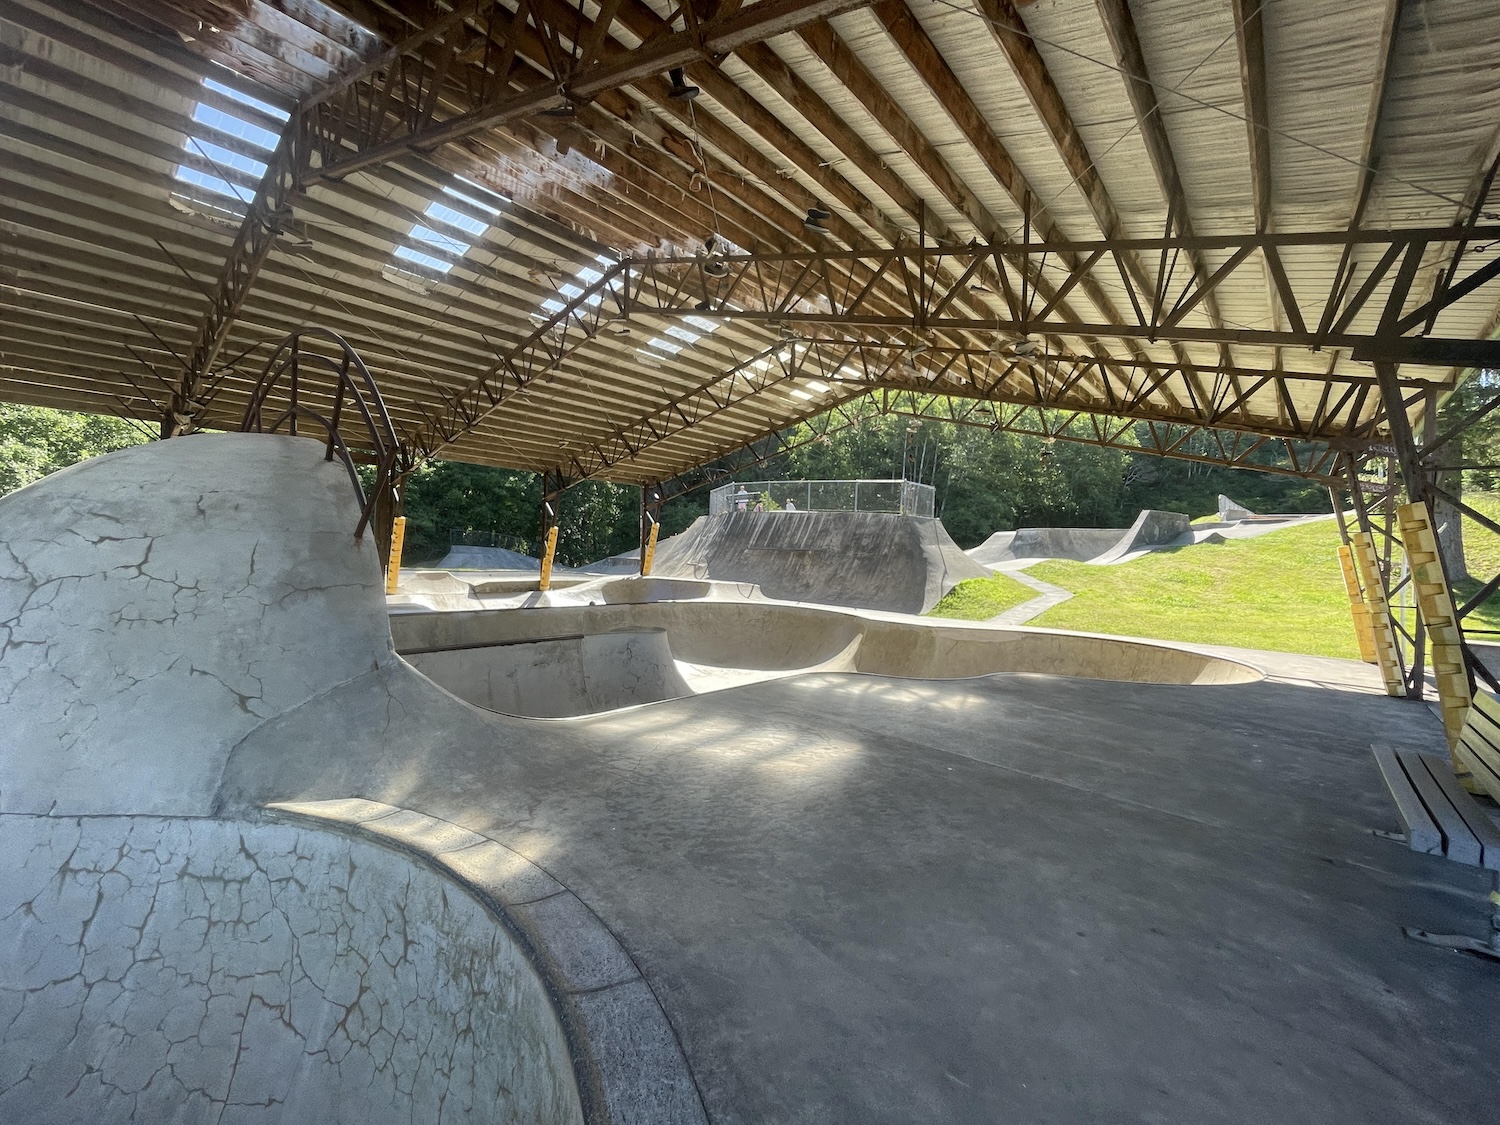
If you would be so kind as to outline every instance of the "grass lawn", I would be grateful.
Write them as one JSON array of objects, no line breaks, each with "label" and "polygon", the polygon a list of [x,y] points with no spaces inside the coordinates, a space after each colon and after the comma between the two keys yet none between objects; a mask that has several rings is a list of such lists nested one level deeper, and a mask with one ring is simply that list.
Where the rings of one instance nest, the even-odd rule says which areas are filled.
[{"label": "grass lawn", "polygon": [[967,620],[985,620],[1037,596],[1035,591],[1003,574],[997,574],[991,577],[966,580],[954,587],[927,615],[937,617]]},{"label": "grass lawn", "polygon": [[[1455,583],[1455,602],[1460,606],[1481,589],[1482,585],[1500,572],[1500,537],[1466,515],[1463,519],[1464,554],[1472,579]],[[1465,619],[1471,630],[1500,630],[1500,592],[1492,596]],[[1500,494],[1467,492],[1462,497],[1465,503],[1500,524]],[[1474,639],[1489,642],[1500,640],[1498,636],[1477,634]]]},{"label": "grass lawn", "polygon": [[1066,561],[1045,562],[1027,569],[1029,574],[1073,592],[1075,596],[1028,623],[1038,626],[1359,659],[1351,617],[1336,554],[1339,538],[1335,523],[1331,520],[1278,531],[1256,538],[1165,550],[1120,565],[1102,566]]},{"label": "grass lawn", "polygon": [[[1074,593],[1074,597],[1028,622],[1034,626],[1359,659],[1336,551],[1339,541],[1336,524],[1330,520],[1268,533],[1257,538],[1163,550],[1124,564],[1105,566],[1058,560],[1029,566],[1026,573]],[[1036,595],[1004,574],[962,582],[930,612],[932,616],[985,620]],[[1500,537],[1465,518],[1465,553],[1475,579],[1457,584],[1456,599],[1459,605],[1500,569]],[[1472,629],[1500,631],[1499,592],[1467,618]],[[1500,523],[1500,494],[1468,493],[1464,501]]]}]

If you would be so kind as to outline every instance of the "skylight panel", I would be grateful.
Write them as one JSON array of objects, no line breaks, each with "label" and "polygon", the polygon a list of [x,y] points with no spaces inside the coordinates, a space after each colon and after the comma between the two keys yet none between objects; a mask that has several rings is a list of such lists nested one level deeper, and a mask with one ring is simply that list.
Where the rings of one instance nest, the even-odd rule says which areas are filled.
[{"label": "skylight panel", "polygon": [[[173,176],[184,187],[183,191],[173,193],[174,200],[183,201],[188,208],[220,220],[231,220],[243,212],[238,204],[248,204],[255,198],[256,188],[230,179],[229,173],[238,173],[257,186],[267,172],[267,161],[241,153],[207,138],[205,133],[232,136],[265,153],[274,152],[281,140],[276,132],[201,100],[193,108],[191,120],[204,129],[184,137],[183,148],[188,157],[174,169]],[[286,121],[289,114],[267,103],[212,79],[204,79],[205,88],[279,121]],[[207,161],[212,167],[208,171],[193,166],[196,161]],[[234,201],[233,205],[220,201],[225,199]]]},{"label": "skylight panel", "polygon": [[[442,189],[447,194],[497,216],[502,213],[502,206],[513,202],[509,197],[487,186],[462,176],[457,176],[456,179],[463,189],[447,185]],[[499,205],[488,201],[498,201]]]},{"label": "skylight panel", "polygon": [[204,78],[204,86],[209,89],[244,105],[283,122],[289,121],[289,113],[225,84],[210,78]]},{"label": "skylight panel", "polygon": [[475,237],[481,236],[489,228],[487,224],[437,202],[433,202],[424,213],[427,218],[456,227]]},{"label": "skylight panel", "polygon": [[702,337],[698,334],[676,325],[672,325],[666,329],[667,335],[671,336],[688,344],[696,343]]},{"label": "skylight panel", "polygon": [[799,388],[793,388],[788,392],[791,396],[800,400],[811,401],[814,396],[810,393]]},{"label": "skylight panel", "polygon": [[805,382],[806,387],[818,394],[825,394],[831,392],[832,387],[827,384],[817,380],[810,379]]},{"label": "skylight panel", "polygon": [[647,347],[653,348],[671,354],[676,354],[682,350],[681,346],[668,340],[659,337],[646,341]]},{"label": "skylight panel", "polygon": [[243,172],[258,182],[265,175],[267,164],[208,141],[195,139],[191,143],[191,150],[198,153],[221,169],[230,169]]},{"label": "skylight panel", "polygon": [[718,321],[712,321],[701,317],[689,315],[683,318],[685,322],[700,330],[701,333],[706,335],[717,330],[722,326],[722,322]]},{"label": "skylight panel", "polygon": [[[409,244],[396,248],[395,258],[444,274],[450,272],[456,262],[472,249],[475,241],[484,235],[490,225],[460,211],[439,200],[430,201],[423,213],[423,218],[462,233],[458,234],[419,222],[414,224],[408,234]],[[446,186],[443,190],[447,196],[497,216],[499,209]]]},{"label": "skylight panel", "polygon": [[451,270],[452,262],[442,259],[407,246],[397,247],[395,254],[396,258],[445,274]]},{"label": "skylight panel", "polygon": [[410,233],[410,237],[454,256],[462,256],[470,247],[470,243],[423,225],[417,224]]},{"label": "skylight panel", "polygon": [[258,148],[268,151],[275,150],[280,140],[279,134],[233,116],[205,103],[200,102],[194,107],[193,120],[219,131],[237,137]]},{"label": "skylight panel", "polygon": [[219,177],[207,174],[186,166],[182,166],[177,169],[176,179],[216,194],[247,203],[254,199],[254,189],[234,184]]}]

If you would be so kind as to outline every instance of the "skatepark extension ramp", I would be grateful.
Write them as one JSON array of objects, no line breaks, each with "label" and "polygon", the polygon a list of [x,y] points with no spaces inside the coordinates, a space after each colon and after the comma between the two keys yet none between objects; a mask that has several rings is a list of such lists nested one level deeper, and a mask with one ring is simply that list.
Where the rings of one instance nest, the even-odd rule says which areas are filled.
[{"label": "skatepark extension ramp", "polygon": [[1190,542],[1192,527],[1189,517],[1180,513],[1146,509],[1142,511],[1130,528],[1028,528],[994,533],[983,543],[967,552],[971,559],[987,568],[999,568],[1025,560],[1058,559],[1103,563],[1115,562],[1137,552],[1182,541]]},{"label": "skatepark extension ramp", "polygon": [[881,513],[838,511],[736,512],[700,517],[685,531],[658,544],[652,575],[754,583],[769,598],[918,614],[927,611],[961,580],[989,575],[986,570],[963,553],[936,519]]}]

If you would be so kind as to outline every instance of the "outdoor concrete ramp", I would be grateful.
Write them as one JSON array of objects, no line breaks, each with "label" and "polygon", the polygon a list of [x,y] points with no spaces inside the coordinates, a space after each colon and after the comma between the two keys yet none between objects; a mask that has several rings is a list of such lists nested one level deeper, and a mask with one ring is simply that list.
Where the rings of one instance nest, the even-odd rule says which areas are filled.
[{"label": "outdoor concrete ramp", "polygon": [[1055,558],[1088,561],[1115,548],[1127,533],[1125,528],[1023,528],[1012,531],[995,532],[983,543],[967,552],[970,558],[986,567],[997,567],[1020,560],[1030,561]]},{"label": "outdoor concrete ramp", "polygon": [[868,512],[815,511],[807,512],[736,512],[700,517],[687,530],[658,544],[652,575],[753,583],[769,598],[920,614],[933,607],[957,582],[989,573],[959,550],[937,519]]},{"label": "outdoor concrete ramp", "polygon": [[1192,526],[1190,518],[1183,514],[1149,509],[1142,511],[1129,529],[1068,528],[1028,528],[993,533],[984,543],[966,552],[971,559],[989,569],[1001,569],[1011,565],[1054,558],[1100,563],[1118,562],[1149,549],[1165,545],[1191,543]]},{"label": "outdoor concrete ramp", "polygon": [[231,747],[256,725],[339,683],[394,660],[382,606],[370,593],[380,574],[373,541],[352,538],[358,513],[349,479],[309,441],[230,433],[147,445],[85,462],[0,499],[0,638],[6,642],[0,666],[0,700],[6,700],[6,720],[0,724],[0,812],[197,814],[203,812]]}]

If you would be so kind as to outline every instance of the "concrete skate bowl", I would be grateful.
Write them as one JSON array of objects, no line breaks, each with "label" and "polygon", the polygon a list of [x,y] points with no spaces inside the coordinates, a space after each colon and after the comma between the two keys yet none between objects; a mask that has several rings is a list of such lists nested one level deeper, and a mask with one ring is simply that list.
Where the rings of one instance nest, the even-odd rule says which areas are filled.
[{"label": "concrete skate bowl", "polygon": [[[835,671],[919,679],[959,679],[1001,673],[1039,673],[1092,679],[1161,684],[1234,684],[1260,680],[1262,672],[1237,662],[1176,647],[1118,638],[1036,630],[998,630],[870,618],[829,609],[750,602],[689,601],[447,613],[407,613],[391,618],[397,650],[444,688],[477,705],[511,714],[551,717],[596,713],[595,701],[610,694],[623,705],[652,702],[792,674]],[[586,650],[618,660],[629,639],[629,650],[619,670],[605,672],[610,692],[590,692],[583,662],[576,672],[565,662]],[[485,699],[504,699],[505,706],[490,706]],[[526,683],[536,683],[535,695],[527,695]]]},{"label": "concrete skate bowl", "polygon": [[[988,571],[963,554],[936,519],[881,513],[838,511],[791,512],[733,512],[699,518],[686,530],[659,543],[653,561],[653,576],[756,584],[767,598],[919,614],[927,611],[961,580],[988,576]],[[590,570],[608,573],[630,561],[622,557],[591,565]]]}]

